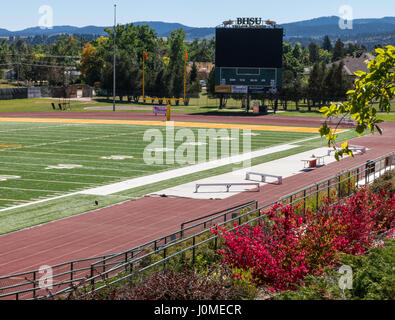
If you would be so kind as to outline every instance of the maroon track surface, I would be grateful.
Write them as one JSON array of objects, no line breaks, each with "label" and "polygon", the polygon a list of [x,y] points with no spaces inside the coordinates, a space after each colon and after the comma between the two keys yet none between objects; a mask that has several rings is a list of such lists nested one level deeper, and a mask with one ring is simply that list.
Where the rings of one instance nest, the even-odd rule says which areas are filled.
[{"label": "maroon track surface", "polygon": [[[258,200],[261,206],[281,198],[298,190],[335,175],[342,171],[355,167],[366,162],[395,151],[395,123],[385,123],[381,126],[384,130],[383,136],[373,135],[354,139],[352,143],[365,146],[371,149],[364,155],[358,155],[354,158],[347,158],[338,163],[333,163],[306,173],[284,179],[283,185],[267,185],[263,187],[260,193],[250,192],[245,192],[224,200],[199,200],[179,198],[165,198],[147,197],[54,222],[6,235],[0,236],[0,276],[8,275],[37,269],[44,265],[54,265],[73,260],[94,257],[124,251],[179,230],[181,223],[196,218],[241,204],[253,200]],[[173,120],[186,121],[210,121],[221,122],[266,123],[283,125],[314,126],[321,119],[294,117],[233,117],[229,118],[203,117],[176,115]],[[76,114],[66,113],[67,117],[79,117],[99,118],[98,114]],[[121,119],[138,119],[140,114],[121,114]],[[43,113],[35,113],[35,117],[43,117]],[[58,118],[62,114],[52,114],[47,114]],[[1,117],[8,117],[12,114],[0,114]],[[110,119],[109,114],[105,113],[105,118]],[[18,115],[28,117],[27,113]]]}]

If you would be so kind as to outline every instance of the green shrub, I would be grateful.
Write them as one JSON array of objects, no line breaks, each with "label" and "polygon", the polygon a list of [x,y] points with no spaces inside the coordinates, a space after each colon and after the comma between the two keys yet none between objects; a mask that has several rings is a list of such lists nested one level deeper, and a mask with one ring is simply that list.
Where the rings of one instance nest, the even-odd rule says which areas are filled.
[{"label": "green shrub", "polygon": [[[372,183],[372,188],[373,192],[378,193],[379,193],[383,190],[388,190],[388,186],[393,194],[395,191],[395,170],[392,171],[387,172],[379,178],[375,180],[373,184]],[[390,183],[392,185],[389,187]]]},{"label": "green shrub", "polygon": [[342,291],[338,285],[341,275],[335,269],[327,269],[324,276],[316,277],[310,276],[306,277],[305,286],[299,288],[295,291],[287,291],[276,297],[277,300],[376,300],[395,300],[395,240],[387,240],[385,246],[373,249],[368,256],[361,256],[343,255],[340,261],[340,265],[349,265],[353,270],[353,289]]}]

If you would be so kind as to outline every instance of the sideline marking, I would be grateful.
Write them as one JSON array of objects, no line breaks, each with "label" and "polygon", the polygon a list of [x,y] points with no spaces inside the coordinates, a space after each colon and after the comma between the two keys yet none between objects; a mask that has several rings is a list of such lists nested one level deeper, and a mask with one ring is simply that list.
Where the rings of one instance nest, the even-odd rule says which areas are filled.
[{"label": "sideline marking", "polygon": [[0,182],[3,181],[3,182],[5,181],[19,179],[22,177],[18,176],[4,175],[0,175]]},{"label": "sideline marking", "polygon": [[22,147],[22,145],[20,144],[0,144],[0,149],[3,149],[15,147]]},{"label": "sideline marking", "polygon": [[[162,121],[149,121],[127,120],[106,120],[84,119],[72,119],[50,118],[0,118],[0,122],[11,122],[34,123],[54,123],[77,124],[118,124],[131,125],[154,126],[167,126],[169,123]],[[296,127],[288,127],[260,125],[227,124],[215,123],[184,122],[183,122],[173,122],[174,127],[186,127],[203,128],[232,129],[247,130],[264,131],[287,132],[314,133],[319,133],[318,128]],[[344,131],[338,131],[339,134]]]},{"label": "sideline marking", "polygon": [[32,201],[24,200],[8,199],[4,199],[0,198],[0,201],[17,202],[26,203],[28,203]]}]

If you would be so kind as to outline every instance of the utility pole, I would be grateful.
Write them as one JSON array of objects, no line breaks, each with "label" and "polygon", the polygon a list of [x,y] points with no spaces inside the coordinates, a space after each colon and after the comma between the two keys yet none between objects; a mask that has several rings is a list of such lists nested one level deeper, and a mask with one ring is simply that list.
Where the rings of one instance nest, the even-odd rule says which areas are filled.
[{"label": "utility pole", "polygon": [[114,43],[114,54],[113,65],[114,69],[113,74],[113,110],[115,113],[116,109],[115,101],[116,99],[116,3],[114,6],[114,27],[113,31]]}]

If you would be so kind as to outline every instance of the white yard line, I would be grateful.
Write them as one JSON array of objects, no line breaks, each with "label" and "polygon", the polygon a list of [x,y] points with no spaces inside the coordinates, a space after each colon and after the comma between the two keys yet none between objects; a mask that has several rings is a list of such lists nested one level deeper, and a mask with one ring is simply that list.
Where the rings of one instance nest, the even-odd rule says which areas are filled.
[{"label": "white yard line", "polygon": [[29,131],[39,129],[46,129],[59,128],[61,127],[72,126],[76,124],[61,124],[59,125],[54,125],[50,127],[46,126],[44,127],[31,127],[25,128],[27,127],[15,129],[11,129],[0,131],[0,133],[6,133],[14,131]]}]

